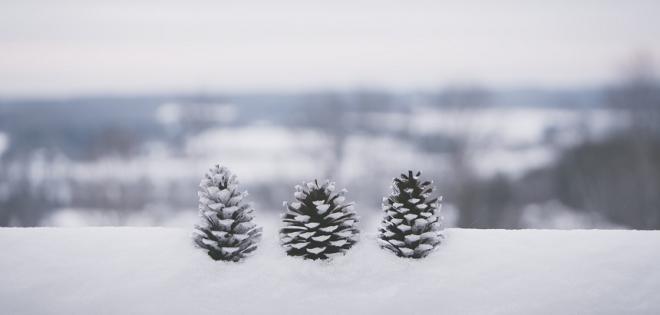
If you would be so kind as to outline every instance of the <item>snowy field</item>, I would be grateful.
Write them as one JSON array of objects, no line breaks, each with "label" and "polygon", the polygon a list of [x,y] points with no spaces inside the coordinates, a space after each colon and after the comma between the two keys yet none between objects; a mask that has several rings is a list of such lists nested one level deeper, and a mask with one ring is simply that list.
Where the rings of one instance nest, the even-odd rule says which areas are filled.
[{"label": "snowy field", "polygon": [[7,314],[660,314],[660,231],[610,231],[588,230],[562,231],[536,230],[480,230],[448,229],[445,243],[425,260],[414,261],[399,258],[377,248],[373,234],[365,231],[360,242],[345,256],[328,263],[306,261],[286,256],[278,244],[275,226],[266,226],[263,239],[255,256],[239,264],[212,261],[204,252],[193,247],[187,229],[165,228],[0,228],[0,280],[0,313]]}]

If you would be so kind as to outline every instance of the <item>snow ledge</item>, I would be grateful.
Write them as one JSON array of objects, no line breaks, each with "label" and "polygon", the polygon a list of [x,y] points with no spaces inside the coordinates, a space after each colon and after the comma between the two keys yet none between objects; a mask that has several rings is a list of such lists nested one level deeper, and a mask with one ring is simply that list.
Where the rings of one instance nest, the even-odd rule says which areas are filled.
[{"label": "snow ledge", "polygon": [[377,247],[373,234],[368,234],[345,256],[328,263],[306,261],[286,256],[279,246],[275,229],[264,229],[264,238],[255,256],[239,264],[214,262],[204,252],[191,246],[191,230],[168,228],[0,228],[0,235],[0,306],[5,314],[233,314],[237,313],[260,314],[334,314],[341,313],[364,314],[424,313],[463,314],[660,314],[660,231],[570,230],[484,230],[450,229],[445,232],[447,238],[437,251],[422,260],[400,259]]}]

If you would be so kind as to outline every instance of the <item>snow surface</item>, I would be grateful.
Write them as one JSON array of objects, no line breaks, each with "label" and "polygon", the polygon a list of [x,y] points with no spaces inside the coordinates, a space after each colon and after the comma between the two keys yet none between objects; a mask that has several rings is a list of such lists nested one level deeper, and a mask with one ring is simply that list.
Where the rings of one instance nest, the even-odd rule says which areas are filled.
[{"label": "snow surface", "polygon": [[450,229],[446,231],[446,241],[424,260],[412,260],[399,258],[377,247],[374,234],[364,233],[362,240],[346,255],[329,263],[306,261],[286,256],[278,244],[276,226],[266,226],[260,247],[254,256],[239,264],[212,261],[202,250],[192,247],[191,229],[157,228],[0,228],[0,280],[0,310],[5,314],[349,314],[660,314],[660,231],[609,231],[587,230],[561,231],[537,230],[478,230]]}]

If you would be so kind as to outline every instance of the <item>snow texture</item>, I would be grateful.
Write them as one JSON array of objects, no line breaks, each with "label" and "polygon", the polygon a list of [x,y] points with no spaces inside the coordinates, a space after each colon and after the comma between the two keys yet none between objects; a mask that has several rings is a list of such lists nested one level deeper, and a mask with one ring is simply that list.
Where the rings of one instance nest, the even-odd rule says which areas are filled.
[{"label": "snow texture", "polygon": [[[265,236],[254,256],[237,264],[214,261],[191,244],[189,229],[159,228],[0,228],[0,279],[0,314],[322,314],[660,314],[660,267],[660,231],[577,230],[571,231],[523,230],[519,231],[447,229],[445,240],[438,249],[422,260],[402,259],[378,248],[375,235],[368,235],[351,250],[329,262],[309,261],[288,257],[279,245],[275,223],[265,226]],[[374,231],[375,225],[364,229]]]}]

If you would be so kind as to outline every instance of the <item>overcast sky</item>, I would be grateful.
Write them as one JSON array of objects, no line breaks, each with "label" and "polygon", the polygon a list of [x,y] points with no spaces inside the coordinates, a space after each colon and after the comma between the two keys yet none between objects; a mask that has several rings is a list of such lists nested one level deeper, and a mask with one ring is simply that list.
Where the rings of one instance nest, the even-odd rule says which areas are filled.
[{"label": "overcast sky", "polygon": [[0,97],[122,93],[296,90],[323,88],[380,87],[402,89],[423,89],[458,83],[475,83],[504,87],[527,86],[554,87],[601,84],[615,77],[620,66],[641,51],[660,61],[660,1],[623,0],[475,1],[247,1],[43,0],[0,0]]}]

